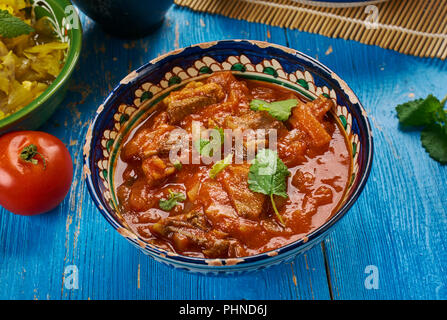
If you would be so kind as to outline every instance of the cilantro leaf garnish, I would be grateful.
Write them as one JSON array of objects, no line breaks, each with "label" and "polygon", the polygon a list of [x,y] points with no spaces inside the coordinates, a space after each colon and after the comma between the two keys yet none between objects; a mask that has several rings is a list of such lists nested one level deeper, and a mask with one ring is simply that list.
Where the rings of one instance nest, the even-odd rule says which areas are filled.
[{"label": "cilantro leaf garnish", "polygon": [[218,131],[220,136],[221,141],[221,145],[223,145],[224,144],[225,136],[224,130],[222,128],[215,126],[215,128],[214,129]]},{"label": "cilantro leaf garnish", "polygon": [[209,156],[210,151],[206,149],[205,148],[212,142],[209,140],[204,139],[200,139],[195,142],[195,146],[199,154]]},{"label": "cilantro leaf garnish", "polygon": [[400,124],[405,127],[411,126],[416,127],[424,127],[421,134],[421,142],[427,153],[429,153],[430,157],[442,164],[447,164],[447,111],[443,109],[447,101],[447,97],[440,101],[431,94],[427,98],[414,100],[397,106],[396,109]]},{"label": "cilantro leaf garnish", "polygon": [[288,120],[291,114],[291,110],[298,105],[298,100],[294,99],[285,100],[273,102],[270,103],[262,100],[255,99],[250,102],[250,106],[251,110],[258,111],[266,111],[272,116],[278,120],[283,121]]},{"label": "cilantro leaf garnish", "polygon": [[210,140],[204,139],[200,139],[195,141],[195,146],[200,155],[208,156],[209,157],[213,155],[213,149],[216,147],[224,144],[224,131],[223,129],[216,126],[216,127],[213,129],[218,131],[220,139],[216,139],[221,141],[215,141],[217,140],[213,138]]},{"label": "cilantro leaf garnish", "polygon": [[28,34],[35,31],[32,27],[19,18],[12,15],[6,10],[0,10],[0,36],[7,38],[13,38],[24,34]]},{"label": "cilantro leaf garnish", "polygon": [[162,210],[169,211],[171,210],[181,202],[186,200],[186,195],[180,192],[173,192],[173,191],[169,189],[169,195],[168,199],[160,199],[159,204],[159,205]]},{"label": "cilantro leaf garnish", "polygon": [[178,160],[176,160],[173,164],[174,168],[180,171],[183,167],[182,163]]},{"label": "cilantro leaf garnish", "polygon": [[232,153],[228,155],[223,159],[215,163],[211,169],[209,173],[210,178],[214,179],[218,174],[231,164],[233,158],[233,154]]},{"label": "cilantro leaf garnish", "polygon": [[287,167],[278,156],[277,153],[269,149],[264,149],[259,151],[250,167],[248,177],[248,184],[250,190],[270,196],[273,209],[280,222],[284,225],[284,222],[276,207],[274,200],[273,195],[277,195],[286,198],[288,197],[287,192],[287,178],[290,174]]}]

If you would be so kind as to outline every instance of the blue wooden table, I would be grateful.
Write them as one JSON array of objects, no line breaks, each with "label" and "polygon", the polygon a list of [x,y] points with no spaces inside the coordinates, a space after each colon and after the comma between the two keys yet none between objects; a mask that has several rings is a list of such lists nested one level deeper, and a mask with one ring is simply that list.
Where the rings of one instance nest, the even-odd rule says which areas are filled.
[{"label": "blue wooden table", "polygon": [[[422,59],[354,42],[198,13],[172,6],[161,29],[146,38],[133,41],[119,40],[106,35],[99,26],[83,16],[84,37],[83,52],[66,100],[57,112],[42,129],[60,138],[69,148],[75,164],[75,176],[71,190],[65,201],[51,213],[34,217],[20,217],[0,209],[0,298],[5,299],[332,299],[447,299],[447,169],[429,158],[420,145],[419,132],[400,132],[394,108],[397,104],[432,93],[441,98],[447,94],[447,63],[439,60]],[[362,195],[353,208],[324,242],[290,263],[248,275],[226,278],[201,276],[185,273],[163,266],[139,252],[110,227],[93,204],[82,177],[82,147],[89,123],[97,108],[115,85],[128,73],[151,59],[176,48],[199,42],[233,38],[259,39],[288,46],[301,51],[321,61],[341,76],[357,94],[367,109],[374,129],[375,157],[371,176]],[[378,276],[378,288],[370,288],[368,278],[374,270]],[[66,276],[71,276],[78,270],[79,282],[67,286]]]}]

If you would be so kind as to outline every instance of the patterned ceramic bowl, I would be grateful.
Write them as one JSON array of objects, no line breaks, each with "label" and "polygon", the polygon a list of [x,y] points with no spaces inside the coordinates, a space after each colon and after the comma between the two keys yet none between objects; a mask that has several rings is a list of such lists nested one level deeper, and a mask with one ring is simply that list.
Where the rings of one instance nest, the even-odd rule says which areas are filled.
[{"label": "patterned ceramic bowl", "polygon": [[[100,211],[110,224],[124,237],[146,254],[165,264],[178,268],[195,272],[208,273],[226,273],[241,272],[259,269],[285,261],[289,261],[299,254],[319,243],[323,238],[346,213],[358,198],[368,178],[373,159],[373,144],[371,130],[366,113],[355,94],[336,74],[317,61],[292,49],[264,42],[240,40],[230,40],[198,44],[171,52],[153,60],[124,78],[99,108],[87,134],[87,139],[84,149],[86,180],[92,197]],[[192,80],[205,77],[212,73],[221,70],[230,70],[240,77],[274,83],[290,88],[306,98],[313,99],[322,94],[333,99],[337,106],[332,112],[340,121],[350,141],[353,157],[353,172],[350,186],[341,208],[330,220],[304,238],[276,250],[261,254],[237,259],[209,259],[188,257],[168,252],[145,242],[129,229],[117,209],[117,201],[113,186],[113,173],[118,151],[125,135],[152,112],[152,107],[172,91]]]},{"label": "patterned ceramic bowl", "polygon": [[43,93],[28,105],[20,109],[16,112],[0,120],[0,134],[8,131],[17,130],[32,130],[41,126],[54,112],[65,96],[68,86],[69,80],[74,70],[79,58],[81,50],[82,34],[81,24],[78,16],[74,8],[69,0],[31,0],[37,19],[46,16],[54,28],[55,34],[61,41],[69,44],[65,60],[65,64],[59,75]]}]

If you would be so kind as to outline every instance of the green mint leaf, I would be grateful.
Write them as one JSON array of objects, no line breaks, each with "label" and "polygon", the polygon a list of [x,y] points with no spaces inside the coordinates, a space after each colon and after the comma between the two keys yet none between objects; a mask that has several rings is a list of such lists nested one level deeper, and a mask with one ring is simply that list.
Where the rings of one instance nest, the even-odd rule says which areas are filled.
[{"label": "green mint leaf", "polygon": [[291,115],[291,110],[298,105],[298,100],[294,99],[285,100],[268,103],[268,102],[261,100],[255,99],[250,102],[250,106],[251,110],[258,111],[266,111],[272,116],[278,120],[283,121],[288,120]]},{"label": "green mint leaf", "polygon": [[214,164],[209,173],[210,178],[214,179],[218,174],[231,164],[233,158],[233,154],[228,154],[224,159],[219,161]]},{"label": "green mint leaf", "polygon": [[421,142],[427,153],[429,153],[430,157],[442,164],[447,164],[447,111],[443,109],[447,101],[447,96],[441,101],[432,95],[430,95],[425,99],[420,99],[402,104],[396,107],[396,109],[400,123],[405,126],[423,126],[424,128],[421,134]]},{"label": "green mint leaf", "polygon": [[250,167],[248,177],[248,184],[250,190],[270,196],[273,208],[280,222],[284,225],[284,222],[276,207],[274,200],[273,195],[277,195],[286,198],[288,197],[287,192],[287,178],[290,174],[287,167],[278,156],[277,153],[269,149],[264,149],[259,151]]},{"label": "green mint leaf", "polygon": [[429,153],[430,157],[442,164],[447,164],[447,125],[442,126],[439,124],[433,124],[428,126],[422,131],[421,136],[421,142],[426,151]]},{"label": "green mint leaf", "polygon": [[179,202],[182,202],[186,200],[186,195],[180,192],[174,192],[171,190],[169,190],[169,195],[168,199],[160,199],[159,204],[160,208],[163,210],[168,211],[172,210],[175,206],[179,204]]},{"label": "green mint leaf", "polygon": [[28,34],[35,31],[34,29],[22,20],[12,15],[6,10],[0,10],[0,36],[7,38],[13,38],[24,34]]},{"label": "green mint leaf", "polygon": [[437,115],[441,112],[444,113],[440,102],[437,98],[430,94],[426,99],[419,99],[402,104],[397,106],[396,109],[400,124],[404,126],[423,126],[431,124],[435,122],[439,116]]}]

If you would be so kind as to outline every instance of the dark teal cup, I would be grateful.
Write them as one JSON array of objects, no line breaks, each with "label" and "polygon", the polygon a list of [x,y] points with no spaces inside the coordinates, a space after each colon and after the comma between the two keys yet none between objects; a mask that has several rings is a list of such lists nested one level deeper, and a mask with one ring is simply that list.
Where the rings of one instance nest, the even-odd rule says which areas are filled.
[{"label": "dark teal cup", "polygon": [[83,12],[102,26],[106,32],[119,37],[140,37],[150,33],[159,27],[162,23],[165,15],[167,11],[173,3],[173,0],[73,0],[74,4],[80,8]]}]

